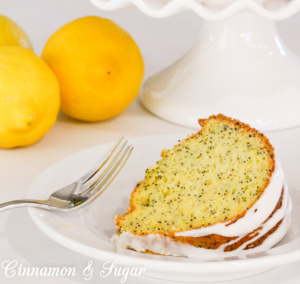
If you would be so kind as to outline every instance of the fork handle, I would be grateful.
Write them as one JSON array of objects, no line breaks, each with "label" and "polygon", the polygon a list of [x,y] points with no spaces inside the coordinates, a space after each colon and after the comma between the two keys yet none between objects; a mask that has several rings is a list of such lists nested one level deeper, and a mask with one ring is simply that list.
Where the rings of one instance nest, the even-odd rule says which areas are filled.
[{"label": "fork handle", "polygon": [[0,204],[0,213],[7,210],[22,207],[36,207],[46,209],[50,209],[49,205],[43,200],[24,199],[20,199],[22,200],[15,200],[7,202]]}]

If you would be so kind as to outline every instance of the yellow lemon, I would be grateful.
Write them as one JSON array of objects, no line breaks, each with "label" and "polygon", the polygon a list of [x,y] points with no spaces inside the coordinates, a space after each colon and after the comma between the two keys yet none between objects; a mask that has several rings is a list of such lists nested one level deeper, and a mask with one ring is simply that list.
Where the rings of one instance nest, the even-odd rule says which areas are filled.
[{"label": "yellow lemon", "polygon": [[21,46],[23,47],[32,49],[32,46],[30,41],[27,35],[22,28],[6,16],[0,15],[0,46]]},{"label": "yellow lemon", "polygon": [[64,113],[74,118],[86,121],[97,121],[109,119],[121,113],[134,99],[138,94],[142,80],[144,71],[144,66],[142,57],[139,48],[133,39],[126,31],[110,20],[94,16],[88,16],[71,22],[65,25],[55,32],[48,40],[42,53],[42,58],[52,69],[56,75],[59,81],[61,90],[61,108]]},{"label": "yellow lemon", "polygon": [[59,109],[59,104],[60,100],[59,93],[59,84],[51,69],[31,50],[21,47],[0,47],[0,147],[7,148],[29,145],[35,142],[48,132],[56,120]]}]

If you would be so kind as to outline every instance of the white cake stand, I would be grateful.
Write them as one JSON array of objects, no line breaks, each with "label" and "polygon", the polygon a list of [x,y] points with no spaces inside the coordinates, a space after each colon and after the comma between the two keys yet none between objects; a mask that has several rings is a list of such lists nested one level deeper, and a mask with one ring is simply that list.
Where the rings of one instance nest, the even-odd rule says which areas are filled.
[{"label": "white cake stand", "polygon": [[262,131],[269,131],[290,128],[300,125],[300,59],[286,48],[280,39],[275,27],[274,20],[280,20],[290,17],[300,9],[300,0],[295,0],[89,0],[101,9],[112,10],[133,4],[146,14],[155,17],[166,17],[191,8],[204,19],[201,35],[197,43],[189,52],[168,68],[149,78],[143,86],[141,100],[145,107],[153,113],[162,118],[175,123],[189,127],[198,128],[197,120],[215,114],[221,113],[241,120]]}]

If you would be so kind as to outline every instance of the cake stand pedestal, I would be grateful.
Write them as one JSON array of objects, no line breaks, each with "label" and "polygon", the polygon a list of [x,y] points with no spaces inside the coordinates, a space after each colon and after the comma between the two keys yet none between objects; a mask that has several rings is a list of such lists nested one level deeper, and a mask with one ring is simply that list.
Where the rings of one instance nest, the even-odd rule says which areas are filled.
[{"label": "cake stand pedestal", "polygon": [[146,108],[161,118],[187,127],[198,128],[198,118],[203,118],[220,113],[239,119],[262,131],[269,131],[290,128],[300,125],[300,59],[287,49],[280,39],[276,30],[274,20],[286,18],[297,12],[300,6],[299,1],[265,0],[266,6],[261,5],[262,0],[234,0],[222,5],[208,5],[209,1],[166,0],[162,1],[146,0],[115,0],[111,1],[99,0],[91,0],[94,4],[103,9],[115,9],[130,3],[136,5],[146,14],[157,17],[165,17],[179,12],[185,9],[192,9],[205,20],[202,29],[200,37],[197,43],[190,51],[171,66],[149,78],[145,83],[142,89],[141,101]]}]

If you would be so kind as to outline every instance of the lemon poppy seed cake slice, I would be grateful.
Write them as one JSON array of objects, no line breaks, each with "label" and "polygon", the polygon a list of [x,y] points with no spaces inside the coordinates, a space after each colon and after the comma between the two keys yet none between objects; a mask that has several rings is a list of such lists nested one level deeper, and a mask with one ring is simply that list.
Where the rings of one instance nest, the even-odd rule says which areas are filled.
[{"label": "lemon poppy seed cake slice", "polygon": [[146,170],[145,179],[138,183],[131,196],[129,212],[121,216],[116,216],[117,232],[113,239],[117,246],[143,252],[149,252],[167,255],[197,257],[202,255],[231,252],[257,248],[264,249],[271,247],[281,239],[286,232],[289,222],[290,203],[280,164],[276,161],[273,147],[265,136],[249,126],[221,114],[198,120],[202,128],[199,132],[182,141],[171,150],[164,149],[161,155],[162,159]]}]

